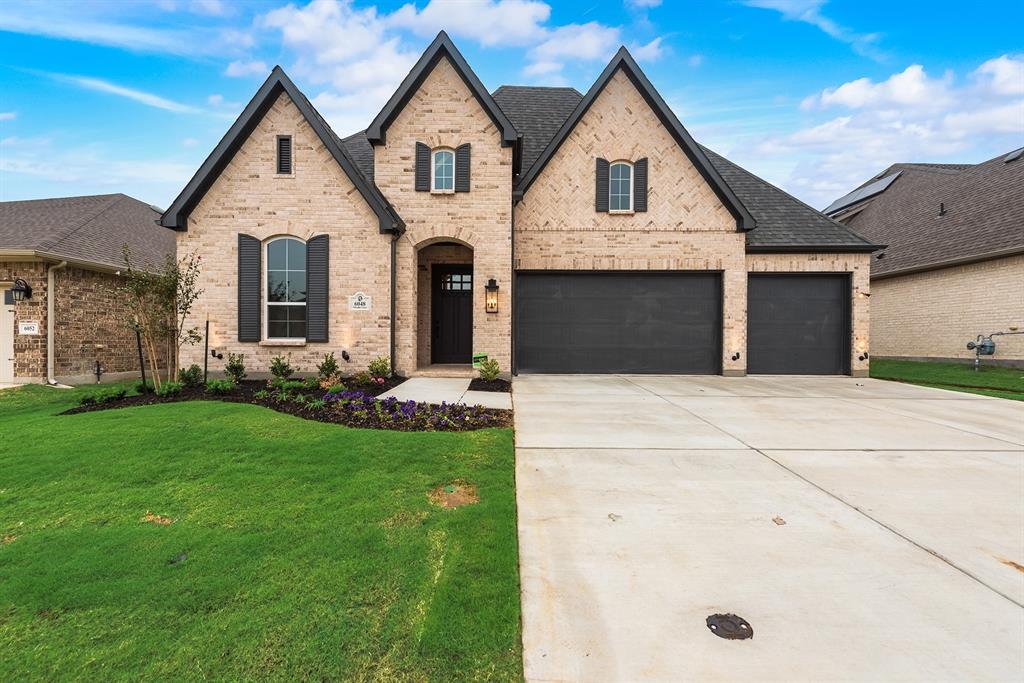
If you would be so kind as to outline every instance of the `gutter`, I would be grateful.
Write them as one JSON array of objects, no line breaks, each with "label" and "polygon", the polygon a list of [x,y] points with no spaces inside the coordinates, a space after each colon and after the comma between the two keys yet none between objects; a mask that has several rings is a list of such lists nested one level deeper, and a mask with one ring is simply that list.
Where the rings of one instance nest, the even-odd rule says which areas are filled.
[{"label": "gutter", "polygon": [[54,377],[55,321],[55,303],[56,299],[55,272],[67,267],[69,261],[63,260],[59,264],[48,266],[47,273],[47,384],[53,386],[58,384]]}]

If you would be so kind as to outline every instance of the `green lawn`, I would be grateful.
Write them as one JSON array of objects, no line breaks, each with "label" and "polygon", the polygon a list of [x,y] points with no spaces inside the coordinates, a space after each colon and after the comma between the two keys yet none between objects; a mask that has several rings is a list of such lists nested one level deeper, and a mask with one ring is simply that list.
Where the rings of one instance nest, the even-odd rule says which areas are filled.
[{"label": "green lawn", "polygon": [[[36,386],[0,392],[0,681],[76,679],[99,680],[522,680],[512,430],[416,434],[352,429],[308,421],[245,404],[190,402],[62,416],[54,414],[74,404],[79,393]],[[444,511],[428,503],[427,491],[457,478],[478,484],[480,504]],[[168,527],[140,521],[147,511],[175,519]],[[185,562],[168,564],[184,552]]]},{"label": "green lawn", "polygon": [[962,391],[1016,400],[1024,400],[1024,370],[989,366],[984,365],[984,359],[979,371],[975,372],[972,364],[963,364],[886,360],[871,360],[871,377],[882,379],[893,380],[958,391]]}]

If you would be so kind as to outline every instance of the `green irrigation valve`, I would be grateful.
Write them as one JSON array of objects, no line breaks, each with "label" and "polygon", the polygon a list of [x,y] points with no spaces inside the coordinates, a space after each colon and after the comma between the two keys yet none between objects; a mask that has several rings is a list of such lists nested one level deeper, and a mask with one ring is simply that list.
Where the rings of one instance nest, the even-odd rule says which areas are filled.
[{"label": "green irrigation valve", "polygon": [[486,361],[488,359],[488,355],[485,353],[474,353],[472,357],[472,364],[474,368],[479,368],[482,362]]}]

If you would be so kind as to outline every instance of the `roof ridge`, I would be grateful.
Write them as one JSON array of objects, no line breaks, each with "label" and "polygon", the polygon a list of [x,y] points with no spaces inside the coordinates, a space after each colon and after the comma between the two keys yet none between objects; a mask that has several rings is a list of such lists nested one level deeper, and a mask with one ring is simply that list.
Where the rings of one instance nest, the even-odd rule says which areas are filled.
[{"label": "roof ridge", "polygon": [[123,193],[119,192],[107,193],[84,195],[78,195],[63,197],[51,197],[28,199],[10,200],[0,201],[0,204],[27,203],[30,202],[51,202],[102,197],[113,197],[118,195],[127,196]]},{"label": "roof ridge", "polygon": [[[52,249],[78,231],[95,220],[100,216],[108,211],[127,196],[122,193],[114,193],[109,195],[110,199],[104,203],[93,212],[84,216],[81,221],[73,225],[66,231],[50,239],[45,240],[39,244],[47,249]],[[109,196],[107,195],[95,195],[98,196]]]}]

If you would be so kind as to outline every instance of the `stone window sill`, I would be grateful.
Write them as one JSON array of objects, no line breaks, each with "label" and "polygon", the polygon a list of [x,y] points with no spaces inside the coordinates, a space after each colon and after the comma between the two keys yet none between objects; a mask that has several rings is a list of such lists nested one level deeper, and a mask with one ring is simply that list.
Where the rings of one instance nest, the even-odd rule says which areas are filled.
[{"label": "stone window sill", "polygon": [[436,195],[454,195],[454,189],[449,190],[431,190],[431,194]]},{"label": "stone window sill", "polygon": [[635,212],[632,210],[609,210],[608,214],[615,215],[633,215]]},{"label": "stone window sill", "polygon": [[304,347],[308,343],[303,339],[271,339],[267,340],[262,340],[259,342],[259,346],[264,347]]},{"label": "stone window sill", "polygon": [[295,176],[296,177],[294,173],[290,174],[275,174],[274,173],[273,178],[278,179],[295,179]]}]

